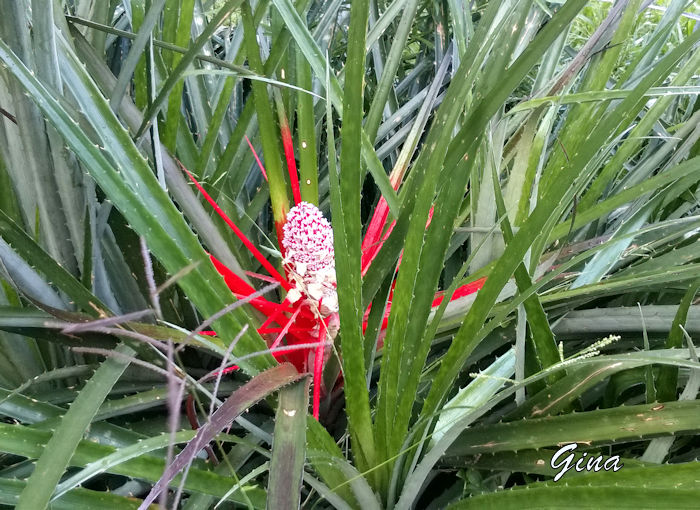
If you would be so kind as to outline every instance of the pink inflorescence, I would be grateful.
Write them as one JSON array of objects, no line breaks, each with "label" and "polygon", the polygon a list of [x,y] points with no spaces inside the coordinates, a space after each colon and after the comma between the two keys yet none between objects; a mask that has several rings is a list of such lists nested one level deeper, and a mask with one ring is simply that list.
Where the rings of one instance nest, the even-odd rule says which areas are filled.
[{"label": "pink inflorescence", "polygon": [[326,220],[321,212],[315,205],[301,201],[288,212],[283,229],[284,237],[282,243],[286,251],[286,258],[297,265],[303,264],[309,272],[326,271],[334,267],[334,256],[333,233],[330,223]]}]

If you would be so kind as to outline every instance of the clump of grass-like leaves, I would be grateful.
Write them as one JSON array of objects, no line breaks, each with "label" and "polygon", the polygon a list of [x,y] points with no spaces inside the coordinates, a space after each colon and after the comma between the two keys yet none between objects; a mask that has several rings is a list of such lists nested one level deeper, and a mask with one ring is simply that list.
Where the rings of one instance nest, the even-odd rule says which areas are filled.
[{"label": "clump of grass-like leaves", "polygon": [[[691,508],[698,503],[700,365],[694,344],[700,332],[700,207],[699,5],[686,0],[555,1],[282,0],[0,1],[0,502],[0,506],[31,510],[43,508],[237,508],[437,509],[441,508],[618,507]],[[290,209],[300,203],[315,223],[299,239],[319,240],[320,211],[331,223],[335,255],[318,270],[284,249],[284,229]],[[560,446],[576,443],[575,459],[620,460],[620,471],[561,472],[549,462]]]}]

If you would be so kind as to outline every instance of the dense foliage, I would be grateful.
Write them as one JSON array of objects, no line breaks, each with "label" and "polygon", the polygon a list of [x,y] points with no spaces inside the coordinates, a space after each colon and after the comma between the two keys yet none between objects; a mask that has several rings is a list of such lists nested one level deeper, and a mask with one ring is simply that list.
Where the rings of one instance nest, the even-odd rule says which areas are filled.
[{"label": "dense foliage", "polygon": [[[693,508],[699,499],[700,365],[694,344],[700,332],[700,101],[700,5],[690,0],[545,1],[291,0],[0,0],[0,506],[32,510],[50,508],[296,508],[381,509],[612,507]],[[574,443],[572,462],[592,468],[565,471],[550,462],[559,448]]]}]

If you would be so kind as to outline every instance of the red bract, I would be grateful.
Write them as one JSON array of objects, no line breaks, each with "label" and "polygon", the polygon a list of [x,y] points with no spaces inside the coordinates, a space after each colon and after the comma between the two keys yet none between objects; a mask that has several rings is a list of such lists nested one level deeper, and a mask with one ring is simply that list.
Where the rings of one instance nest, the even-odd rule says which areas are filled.
[{"label": "red bract", "polygon": [[[268,272],[272,278],[261,277],[266,280],[278,281],[288,294],[280,304],[259,296],[249,303],[266,318],[257,331],[266,339],[273,355],[277,360],[291,362],[301,373],[313,373],[313,416],[319,419],[320,399],[323,392],[323,369],[333,341],[340,327],[337,302],[332,228],[317,207],[301,200],[299,185],[289,128],[281,130],[295,204],[289,212],[281,230],[277,228],[280,238],[285,276],[281,275],[215,202],[190,172],[183,168],[200,192],[255,258]],[[389,210],[386,200],[382,197],[375,210],[362,243],[361,271],[364,276],[394,227],[395,220],[387,226]],[[218,272],[223,276],[228,287],[238,299],[247,297],[256,292],[254,288],[213,256],[210,256]],[[484,278],[460,287],[451,297],[451,301],[473,293],[483,287]],[[386,329],[391,306],[390,294],[381,329]],[[432,307],[438,307],[444,299],[443,293],[437,293],[432,303]],[[266,173],[256,153],[256,159],[265,178]],[[363,332],[367,325],[368,310],[364,317]],[[432,216],[431,209],[428,224]]]}]

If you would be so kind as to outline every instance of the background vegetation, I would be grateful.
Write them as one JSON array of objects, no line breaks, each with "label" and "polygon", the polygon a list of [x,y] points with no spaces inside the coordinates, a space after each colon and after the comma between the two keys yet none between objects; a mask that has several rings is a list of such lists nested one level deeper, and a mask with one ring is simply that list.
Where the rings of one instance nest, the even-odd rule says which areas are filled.
[{"label": "background vegetation", "polygon": [[[694,345],[699,333],[700,248],[699,5],[689,0],[545,1],[207,0],[0,0],[0,505],[21,508],[138,508],[149,495],[169,508],[528,508],[579,507],[692,508],[699,499],[700,366]],[[323,375],[330,386],[341,369],[343,383],[322,400],[320,422],[308,415],[310,378],[271,357],[256,329],[265,318],[234,297],[206,255],[210,252],[243,278],[262,271],[258,262],[188,181],[179,160],[275,266],[280,263],[275,228],[293,201],[283,143],[289,128],[300,173],[302,199],[318,204],[334,226],[341,329]],[[576,441],[578,456],[620,456],[625,468],[615,473],[569,473],[555,484],[549,460],[560,445]],[[374,211],[383,204],[396,224],[366,273],[361,273],[362,239]],[[482,290],[433,308],[434,292],[455,289],[486,276]],[[242,368],[216,382],[202,377],[231,359]],[[274,300],[284,294],[251,277],[250,283]],[[387,328],[380,314],[394,285]],[[251,146],[264,160],[269,182],[263,180]],[[186,408],[197,411],[202,427],[193,431]],[[217,337],[197,335],[213,317]]]}]

